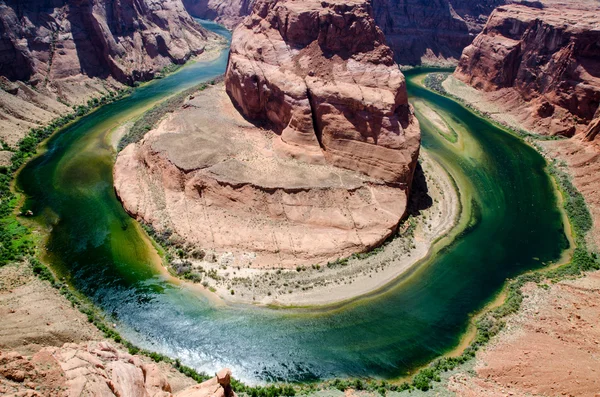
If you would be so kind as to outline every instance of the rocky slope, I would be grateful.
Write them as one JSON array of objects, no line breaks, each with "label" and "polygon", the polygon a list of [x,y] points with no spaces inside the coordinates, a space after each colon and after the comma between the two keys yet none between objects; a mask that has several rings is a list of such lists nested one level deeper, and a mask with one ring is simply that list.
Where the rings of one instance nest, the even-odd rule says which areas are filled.
[{"label": "rocky slope", "polygon": [[180,0],[158,1],[154,0],[84,1],[71,0],[29,1],[6,0],[0,4],[0,105],[2,112],[0,119],[0,138],[13,145],[31,127],[42,124],[69,111],[71,105],[85,103],[91,96],[100,96],[125,84],[151,79],[163,68],[173,63],[179,64],[215,45],[219,39],[196,23],[185,10]]},{"label": "rocky slope", "polygon": [[[397,227],[406,210],[408,196],[420,146],[419,126],[408,103],[404,77],[393,61],[393,54],[373,20],[367,0],[344,1],[290,1],[258,1],[252,15],[234,31],[230,60],[226,76],[227,97],[221,85],[195,95],[139,144],[128,147],[120,154],[115,167],[115,190],[129,213],[151,223],[159,230],[171,230],[193,246],[215,251],[228,264],[263,268],[309,266],[370,249],[384,241]],[[233,104],[255,124],[248,123],[235,109]]]},{"label": "rocky slope", "polygon": [[231,372],[227,369],[220,371],[217,376],[200,384],[193,384],[175,392],[168,378],[181,377],[176,374],[169,373],[165,366],[154,363],[146,358],[125,353],[106,341],[79,343],[69,343],[59,347],[45,347],[29,358],[16,352],[0,352],[0,392],[4,395],[41,397],[60,396],[175,397],[235,397],[230,385]]},{"label": "rocky slope", "polygon": [[558,134],[569,136],[587,131],[588,139],[593,139],[597,134],[600,112],[600,7],[597,2],[562,3],[545,1],[534,6],[510,5],[497,8],[490,17],[483,31],[463,53],[454,76],[479,90],[489,93],[488,98],[499,105],[503,110],[512,114],[528,129],[544,134]]}]

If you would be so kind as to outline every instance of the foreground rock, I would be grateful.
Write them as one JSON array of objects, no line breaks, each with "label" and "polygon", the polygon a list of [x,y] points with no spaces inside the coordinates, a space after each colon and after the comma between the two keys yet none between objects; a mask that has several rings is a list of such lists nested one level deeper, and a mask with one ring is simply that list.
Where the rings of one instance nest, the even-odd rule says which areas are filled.
[{"label": "foreground rock", "polygon": [[3,395],[52,396],[67,396],[168,397],[235,397],[230,385],[231,372],[227,369],[222,370],[215,377],[199,384],[189,386],[174,392],[169,380],[180,375],[167,371],[164,366],[151,362],[146,358],[131,355],[118,349],[110,343],[105,341],[76,344],[66,344],[61,347],[45,347],[29,358],[15,352],[0,352],[0,391]]},{"label": "foreground rock", "polygon": [[145,0],[141,1],[125,0],[117,2],[95,0],[86,2],[74,1],[23,1],[9,0],[0,4],[0,106],[2,113],[0,120],[0,138],[13,146],[31,127],[42,125],[55,118],[71,111],[71,106],[85,103],[89,99],[138,81],[152,79],[165,67],[173,63],[182,64],[191,57],[219,44],[218,37],[205,30],[190,17],[179,0],[157,1]]},{"label": "foreground rock", "polygon": [[532,6],[511,4],[497,8],[491,16],[484,30],[464,51],[454,77],[486,93],[487,99],[497,104],[503,110],[511,114],[527,129],[543,134],[572,136],[578,133],[587,133],[587,139],[593,139],[597,135],[600,115],[600,46],[600,5],[592,2],[562,3],[547,1]]}]

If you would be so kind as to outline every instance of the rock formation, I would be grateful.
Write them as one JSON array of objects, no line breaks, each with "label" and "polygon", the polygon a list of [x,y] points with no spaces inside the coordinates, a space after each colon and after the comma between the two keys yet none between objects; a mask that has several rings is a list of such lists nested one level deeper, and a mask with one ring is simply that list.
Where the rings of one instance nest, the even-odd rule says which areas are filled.
[{"label": "rock formation", "polygon": [[[485,1],[469,0],[443,0],[434,2],[427,0],[371,0],[375,21],[383,31],[389,45],[394,51],[396,61],[403,65],[436,64],[455,64],[460,56],[462,51],[482,29],[489,15],[495,7],[504,4],[507,0],[489,0]],[[255,0],[184,0],[184,4],[191,14],[202,18],[213,19],[230,28],[237,26],[251,11]]]},{"label": "rock formation", "polygon": [[482,33],[464,51],[455,74],[457,78],[478,89],[487,92],[509,112],[516,115],[526,128],[544,134],[572,136],[577,133],[587,131],[589,140],[597,135],[600,112],[600,6],[584,2],[563,4],[546,2],[528,6],[513,4],[497,8],[490,17]]},{"label": "rock formation", "polygon": [[14,352],[0,352],[0,393],[14,392],[14,396],[84,396],[155,397],[236,397],[230,385],[231,373],[229,369],[223,369],[214,377],[200,384],[188,386],[176,391],[171,387],[170,378],[180,377],[178,373],[172,374],[165,366],[154,363],[143,357],[131,355],[116,348],[109,342],[68,343],[60,347],[45,347],[29,358]]},{"label": "rock formation", "polygon": [[[208,270],[217,261],[224,265],[259,268],[291,268],[321,264],[375,247],[395,231],[406,210],[409,185],[389,183],[362,173],[338,168],[327,163],[315,164],[311,157],[313,153],[300,147],[294,153],[298,159],[281,154],[281,139],[271,131],[259,129],[244,119],[235,109],[221,84],[196,94],[152,131],[138,144],[130,145],[119,154],[114,169],[115,189],[126,210],[134,217],[150,223],[160,232],[172,232],[171,241],[185,248],[201,249],[207,253],[201,266]],[[413,156],[418,152],[418,138],[414,137]]]},{"label": "rock formation", "polygon": [[91,96],[100,96],[125,84],[151,79],[166,66],[175,63],[180,64],[209,47],[216,45],[220,38],[204,29],[189,16],[180,0],[157,1],[153,0],[86,1],[72,0],[26,1],[8,0],[0,3],[0,105],[2,112],[0,119],[0,138],[13,144],[30,128],[47,122],[69,111],[72,104],[84,104]]},{"label": "rock formation", "polygon": [[122,0],[112,2],[101,0],[85,1],[23,1],[9,0],[0,5],[0,74],[12,81],[26,81],[34,85],[82,74],[91,77],[106,77],[110,75],[120,82],[125,83],[152,78],[155,72],[172,63],[183,63],[191,56],[202,52],[209,38],[214,37],[193,20],[185,10],[180,0],[159,1],[147,0],[142,1]]},{"label": "rock formation", "polygon": [[222,24],[230,29],[235,28],[251,11],[255,0],[183,0],[183,4],[191,15],[203,19],[210,19]]},{"label": "rock formation", "polygon": [[459,58],[462,51],[482,29],[489,15],[495,7],[506,3],[506,0],[443,0],[439,1],[421,0],[373,0],[372,3],[377,23],[383,31],[390,47],[394,50],[397,62],[404,65],[437,64],[454,64]]},{"label": "rock formation", "polygon": [[[393,233],[404,215],[420,145],[419,125],[408,103],[404,77],[393,60],[393,54],[373,20],[368,1],[271,1],[258,1],[253,13],[234,33],[226,81],[227,96],[220,85],[194,95],[177,111],[166,119],[139,144],[127,147],[118,157],[114,172],[116,192],[130,214],[151,223],[160,231],[171,230],[188,244],[215,252],[222,260],[237,266],[293,268],[323,263],[377,246]],[[255,123],[251,124],[235,110],[232,101],[242,114]]]},{"label": "rock formation", "polygon": [[228,94],[244,115],[253,120],[267,121],[280,136],[278,144],[281,152],[317,163],[325,163],[360,172],[387,182],[409,187],[418,152],[420,135],[417,121],[408,102],[404,77],[394,62],[393,53],[386,44],[383,34],[372,18],[372,11],[368,1],[288,1],[258,0],[252,15],[234,31],[225,82]]}]

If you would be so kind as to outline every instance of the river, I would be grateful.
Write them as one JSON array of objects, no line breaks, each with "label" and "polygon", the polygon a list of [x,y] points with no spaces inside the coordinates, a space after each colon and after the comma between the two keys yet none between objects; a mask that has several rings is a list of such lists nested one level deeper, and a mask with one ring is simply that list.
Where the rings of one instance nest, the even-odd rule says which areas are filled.
[{"label": "river", "polygon": [[[410,98],[432,107],[457,132],[458,138],[454,143],[442,136],[432,123],[418,113],[422,125],[424,149],[452,174],[460,187],[469,225],[458,237],[410,275],[375,295],[331,310],[280,310],[243,306],[216,306],[194,290],[182,287],[151,265],[157,256],[139,226],[124,212],[113,191],[112,169],[115,157],[109,133],[165,97],[224,73],[228,55],[224,53],[215,61],[197,62],[169,76],[136,88],[131,96],[105,106],[58,132],[44,145],[44,153],[27,164],[18,177],[17,186],[27,197],[25,208],[33,211],[41,229],[48,234],[44,259],[75,288],[85,294],[113,319],[122,335],[139,346],[177,358],[186,364],[209,373],[227,365],[243,381],[308,381],[332,377],[361,376],[392,378],[402,376],[457,345],[468,326],[470,315],[483,307],[501,288],[506,279],[558,259],[568,245],[551,180],[544,171],[545,162],[537,152],[517,138],[497,128],[451,100],[419,87],[412,81],[418,77],[418,71],[407,74]],[[207,23],[207,27],[225,34],[217,25]]]}]

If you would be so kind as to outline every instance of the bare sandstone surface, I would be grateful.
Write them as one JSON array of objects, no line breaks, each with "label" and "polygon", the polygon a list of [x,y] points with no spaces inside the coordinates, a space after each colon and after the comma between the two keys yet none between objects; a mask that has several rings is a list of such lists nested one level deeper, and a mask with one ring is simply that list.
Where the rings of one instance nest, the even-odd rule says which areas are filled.
[{"label": "bare sandstone surface", "polygon": [[115,167],[115,187],[128,212],[163,231],[169,229],[197,247],[232,254],[231,264],[259,268],[290,268],[323,263],[376,247],[395,231],[404,216],[420,145],[419,125],[408,102],[404,77],[393,60],[393,55],[374,23],[368,2],[259,1],[252,15],[234,31],[230,60],[225,80],[228,97],[222,87],[212,87],[188,100],[182,109],[170,115],[139,144],[128,147],[120,154]]},{"label": "bare sandstone surface", "polygon": [[361,173],[340,168],[326,163],[316,164],[278,155],[277,150],[278,137],[269,130],[260,129],[248,122],[235,110],[222,85],[211,87],[187,100],[182,109],[170,115],[139,144],[131,145],[120,153],[115,166],[115,188],[129,214],[153,224],[159,230],[170,229],[196,246],[221,253],[232,252],[231,265],[265,268],[278,267],[291,268],[325,262],[376,246],[395,230],[406,209],[406,191]]}]

